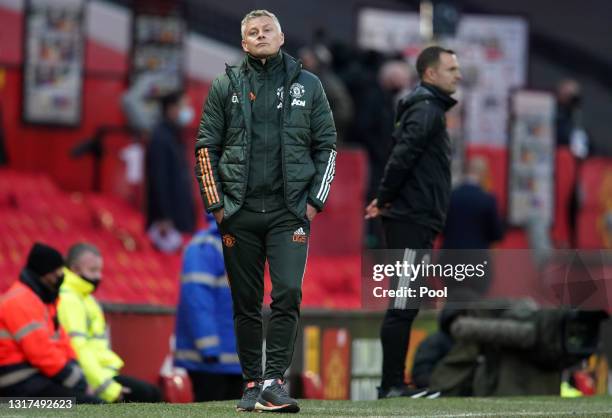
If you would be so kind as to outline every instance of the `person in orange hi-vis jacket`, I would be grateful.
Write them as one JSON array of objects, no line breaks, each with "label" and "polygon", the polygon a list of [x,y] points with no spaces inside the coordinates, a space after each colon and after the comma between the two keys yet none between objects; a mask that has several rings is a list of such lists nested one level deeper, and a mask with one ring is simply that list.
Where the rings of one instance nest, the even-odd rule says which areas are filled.
[{"label": "person in orange hi-vis jacket", "polygon": [[36,243],[30,250],[26,265],[22,271],[19,278],[0,299],[0,397],[75,397],[77,403],[102,403],[100,399],[87,394],[87,385],[81,369],[75,361],[75,356],[65,332],[59,325],[56,314],[56,303],[63,277],[64,260],[58,251],[44,244]]}]

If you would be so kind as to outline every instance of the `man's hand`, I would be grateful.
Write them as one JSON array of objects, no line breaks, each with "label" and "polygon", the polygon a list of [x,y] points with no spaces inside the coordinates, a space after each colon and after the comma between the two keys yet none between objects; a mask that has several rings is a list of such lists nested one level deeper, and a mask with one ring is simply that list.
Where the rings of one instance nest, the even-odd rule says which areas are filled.
[{"label": "man's hand", "polygon": [[317,209],[313,206],[307,203],[306,214],[307,217],[310,222],[312,222],[318,212]]},{"label": "man's hand", "polygon": [[[383,209],[379,208],[378,205],[378,201],[379,200],[375,199],[365,208],[366,215],[365,213],[365,219],[373,219],[379,216],[383,213]],[[392,204],[388,203],[386,204],[384,209],[385,209],[389,208]]]},{"label": "man's hand", "polygon": [[224,213],[224,208],[221,208],[214,211],[213,210],[213,214],[217,223],[219,224],[223,221]]}]

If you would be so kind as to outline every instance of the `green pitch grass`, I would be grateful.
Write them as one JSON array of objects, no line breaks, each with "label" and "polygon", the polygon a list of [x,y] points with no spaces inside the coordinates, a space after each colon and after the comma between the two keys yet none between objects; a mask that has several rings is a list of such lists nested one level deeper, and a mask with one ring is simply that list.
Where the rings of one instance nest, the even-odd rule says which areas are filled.
[{"label": "green pitch grass", "polygon": [[[303,400],[299,402],[302,410],[296,417],[321,417],[330,416],[363,417],[397,416],[450,418],[463,417],[612,417],[612,397],[600,396],[596,397],[569,399],[563,399],[554,397],[504,398],[449,398],[432,400],[422,399],[395,399],[376,401],[331,401]],[[171,417],[187,418],[192,417],[246,417],[253,416],[260,417],[264,415],[253,413],[239,413],[234,410],[235,402],[213,402],[204,404],[139,404],[81,405],[70,411],[40,411],[30,410],[26,411],[10,410],[4,404],[0,408],[0,417],[28,417],[32,416],[61,417],[101,417],[105,418],[122,417],[166,418]],[[278,414],[266,414],[272,416]]]}]

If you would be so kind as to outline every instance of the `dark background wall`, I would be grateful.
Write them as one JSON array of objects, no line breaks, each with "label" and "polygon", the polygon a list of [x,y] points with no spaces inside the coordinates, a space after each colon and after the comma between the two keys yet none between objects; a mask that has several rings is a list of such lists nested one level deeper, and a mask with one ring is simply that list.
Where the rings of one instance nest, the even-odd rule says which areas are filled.
[{"label": "dark background wall", "polygon": [[[575,77],[584,87],[585,121],[595,143],[595,151],[602,154],[612,155],[612,143],[608,120],[612,115],[612,38],[609,34],[612,20],[612,11],[609,0],[589,0],[585,1],[569,0],[554,1],[512,0],[461,0],[452,2],[464,13],[505,14],[524,16],[528,21],[530,30],[529,53],[529,87],[537,89],[552,89],[562,77]],[[286,47],[290,51],[310,42],[317,28],[324,28],[330,40],[336,40],[354,43],[358,10],[363,7],[378,7],[414,11],[418,10],[419,1],[381,0],[289,1],[281,0],[182,0],[190,29],[221,41],[238,46],[240,42],[239,24],[242,17],[251,9],[265,8],[277,13],[286,35]],[[140,0],[115,0],[113,2],[128,6],[136,4]]]}]

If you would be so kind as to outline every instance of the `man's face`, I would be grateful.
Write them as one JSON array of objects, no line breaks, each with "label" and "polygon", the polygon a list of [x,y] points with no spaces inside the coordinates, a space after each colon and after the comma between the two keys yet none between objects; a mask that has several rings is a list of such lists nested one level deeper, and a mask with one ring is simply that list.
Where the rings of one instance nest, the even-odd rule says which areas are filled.
[{"label": "man's face", "polygon": [[459,64],[456,55],[447,53],[441,53],[438,65],[435,67],[428,68],[426,73],[428,77],[427,81],[434,85],[447,94],[452,94],[456,92],[458,84],[462,77],[461,76]]},{"label": "man's face", "polygon": [[579,97],[580,93],[580,85],[576,81],[572,80],[563,80],[557,88],[557,97],[560,104],[566,105],[570,105],[574,101],[576,97]]},{"label": "man's face", "polygon": [[78,259],[72,268],[75,273],[89,281],[98,281],[102,279],[103,260],[102,257],[95,254],[91,252],[84,252]]},{"label": "man's face", "polygon": [[272,18],[267,16],[261,16],[249,20],[246,24],[242,42],[242,46],[243,50],[255,58],[262,59],[276,55],[281,47],[284,43],[284,34],[280,31]]},{"label": "man's face", "polygon": [[60,267],[54,271],[48,273],[41,277],[41,282],[48,288],[55,291],[59,290],[64,278],[63,267]]},{"label": "man's face", "polygon": [[177,102],[167,108],[167,118],[178,123],[179,114],[181,109],[185,106],[189,105],[189,96],[185,95],[183,95]]}]

